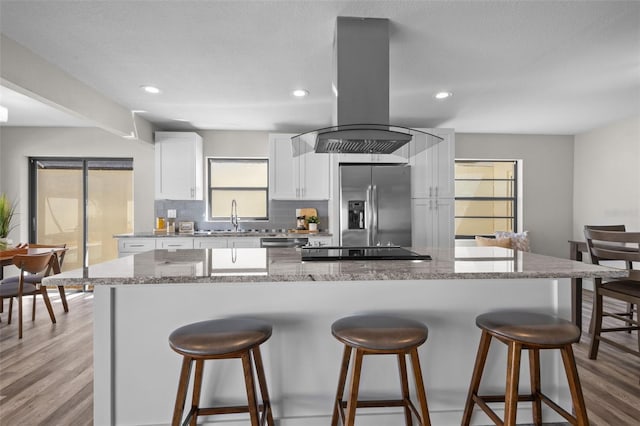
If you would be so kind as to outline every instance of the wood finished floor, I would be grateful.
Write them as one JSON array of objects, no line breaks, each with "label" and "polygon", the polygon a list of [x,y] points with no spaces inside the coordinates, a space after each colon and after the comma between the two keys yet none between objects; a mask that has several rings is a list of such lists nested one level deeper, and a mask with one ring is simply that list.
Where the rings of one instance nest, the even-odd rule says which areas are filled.
[{"label": "wood finished floor", "polygon": [[[92,317],[93,293],[68,293],[70,313],[64,314],[59,298],[52,292],[51,297],[58,322],[53,326],[39,297],[38,302],[36,323],[31,322],[29,313],[25,315],[23,340],[17,339],[17,323],[7,324],[7,301],[0,325],[0,426],[25,425],[93,425],[93,368]],[[601,343],[598,361],[588,360],[589,334],[583,333],[582,342],[574,347],[590,421],[593,426],[640,426],[640,359]],[[589,325],[591,304],[591,292],[584,292],[583,323]],[[637,345],[636,335],[616,333],[619,340],[630,345]],[[24,312],[30,312],[31,304],[29,299]]]}]

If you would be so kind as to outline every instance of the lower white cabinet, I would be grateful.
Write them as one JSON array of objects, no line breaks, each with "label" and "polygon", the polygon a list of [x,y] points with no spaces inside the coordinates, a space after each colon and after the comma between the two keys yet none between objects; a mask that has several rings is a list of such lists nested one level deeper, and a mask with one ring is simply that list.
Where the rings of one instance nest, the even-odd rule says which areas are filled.
[{"label": "lower white cabinet", "polygon": [[244,237],[229,237],[231,238],[226,238],[227,242],[227,248],[260,248],[260,238]]},{"label": "lower white cabinet", "polygon": [[227,238],[214,237],[216,238],[194,238],[194,248],[227,248]]},{"label": "lower white cabinet", "polygon": [[309,245],[314,246],[329,246],[333,245],[332,241],[332,237],[328,236],[309,236],[308,241],[309,241]]},{"label": "lower white cabinet", "polygon": [[156,238],[122,238],[118,240],[118,253],[119,257],[121,257],[133,254],[147,251],[152,250],[156,248]]},{"label": "lower white cabinet", "polygon": [[432,199],[412,199],[412,245],[418,247],[427,247],[447,249],[453,248],[455,239],[454,228],[454,199],[450,198],[436,198]]},{"label": "lower white cabinet", "polygon": [[156,242],[156,249],[190,249],[194,248],[194,243],[193,238],[170,237],[166,238],[158,238]]}]

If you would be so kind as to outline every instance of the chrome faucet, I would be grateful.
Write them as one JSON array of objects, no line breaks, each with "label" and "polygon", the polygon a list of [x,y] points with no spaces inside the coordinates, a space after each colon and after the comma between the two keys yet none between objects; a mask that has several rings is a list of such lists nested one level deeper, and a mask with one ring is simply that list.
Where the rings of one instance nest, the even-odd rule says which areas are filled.
[{"label": "chrome faucet", "polygon": [[231,210],[230,221],[233,228],[236,233],[237,233],[239,224],[238,220],[237,207],[237,203],[235,199],[233,199],[231,203]]}]

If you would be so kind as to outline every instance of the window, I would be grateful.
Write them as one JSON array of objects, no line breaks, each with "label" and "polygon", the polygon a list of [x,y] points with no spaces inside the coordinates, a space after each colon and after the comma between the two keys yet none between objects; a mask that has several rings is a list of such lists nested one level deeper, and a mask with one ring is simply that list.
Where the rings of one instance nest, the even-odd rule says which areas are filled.
[{"label": "window", "polygon": [[232,200],[236,200],[238,216],[240,220],[268,220],[268,159],[250,159],[208,158],[208,202],[209,220],[230,219]]},{"label": "window", "polygon": [[477,235],[491,236],[497,231],[517,231],[517,161],[497,161],[455,160],[455,233],[457,239],[473,238]]}]

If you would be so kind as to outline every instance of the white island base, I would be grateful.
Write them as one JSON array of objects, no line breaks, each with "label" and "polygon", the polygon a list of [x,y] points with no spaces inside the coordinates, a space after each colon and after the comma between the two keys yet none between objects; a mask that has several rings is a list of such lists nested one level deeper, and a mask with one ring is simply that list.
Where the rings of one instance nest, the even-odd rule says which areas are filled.
[{"label": "white island base", "polygon": [[[481,331],[475,326],[475,317],[484,312],[506,308],[525,309],[553,314],[565,318],[570,318],[570,279],[540,278],[536,279],[450,279],[441,280],[252,282],[186,284],[100,285],[95,287],[95,319],[94,364],[95,370],[94,425],[167,425],[171,421],[182,357],[170,349],[167,339],[172,330],[187,323],[232,316],[247,316],[263,319],[273,324],[273,336],[261,347],[276,424],[282,426],[324,426],[329,425],[343,347],[331,334],[330,326],[336,319],[355,313],[388,313],[423,321],[429,328],[429,339],[419,349],[432,425],[460,425]],[[241,363],[236,360],[206,361],[201,407],[216,401],[246,402]],[[398,396],[400,391],[396,359],[390,355],[364,358],[360,398]],[[559,352],[541,351],[542,391],[571,412],[571,402]],[[490,393],[503,393],[506,377],[506,346],[494,340],[480,389]],[[383,426],[404,424],[402,409],[358,409],[355,425]],[[248,424],[247,415],[215,416],[216,424]],[[529,385],[528,360],[523,354],[520,389],[526,393]],[[519,403],[519,423],[531,423],[531,403]],[[543,406],[544,422],[562,420],[555,412]],[[472,424],[492,424],[485,415],[476,410]],[[502,406],[495,403],[496,411],[502,416]]]}]

